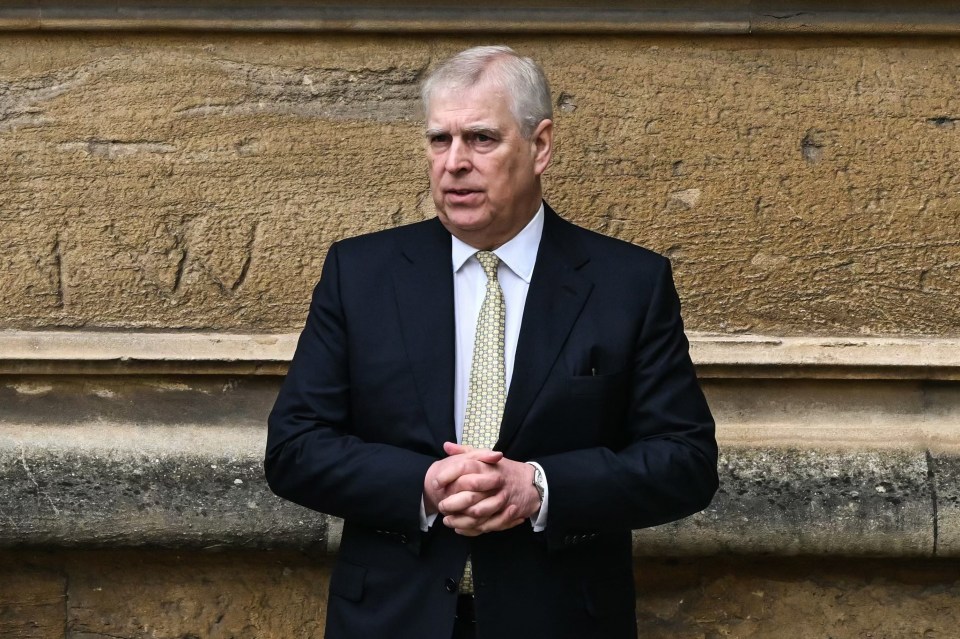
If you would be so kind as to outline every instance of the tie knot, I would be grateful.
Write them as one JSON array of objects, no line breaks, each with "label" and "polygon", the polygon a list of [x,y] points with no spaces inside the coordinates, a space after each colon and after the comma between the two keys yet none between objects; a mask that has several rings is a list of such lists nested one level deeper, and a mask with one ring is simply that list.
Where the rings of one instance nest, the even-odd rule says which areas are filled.
[{"label": "tie knot", "polygon": [[477,251],[476,256],[488,279],[492,281],[497,278],[497,268],[500,261],[497,255],[489,251]]}]

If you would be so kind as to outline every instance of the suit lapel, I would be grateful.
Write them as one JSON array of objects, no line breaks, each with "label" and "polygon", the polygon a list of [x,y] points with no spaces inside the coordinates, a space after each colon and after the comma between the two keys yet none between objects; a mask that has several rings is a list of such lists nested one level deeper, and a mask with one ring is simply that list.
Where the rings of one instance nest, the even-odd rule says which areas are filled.
[{"label": "suit lapel", "polygon": [[517,347],[513,373],[502,420],[499,440],[495,448],[504,451],[518,432],[534,400],[542,387],[594,285],[577,271],[589,260],[572,231],[573,227],[558,217],[550,208],[546,206],[544,229],[526,302]]},{"label": "suit lapel", "polygon": [[443,441],[455,441],[455,430],[453,421],[454,367],[455,350],[454,333],[454,304],[450,236],[437,219],[424,224],[408,227],[410,232],[402,239],[401,248],[402,255],[393,274],[404,344],[424,411],[439,452]]}]

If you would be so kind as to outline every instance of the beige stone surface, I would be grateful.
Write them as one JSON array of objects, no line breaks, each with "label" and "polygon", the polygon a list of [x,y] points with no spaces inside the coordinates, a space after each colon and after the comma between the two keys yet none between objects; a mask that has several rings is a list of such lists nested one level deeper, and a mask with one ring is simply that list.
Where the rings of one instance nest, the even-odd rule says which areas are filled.
[{"label": "beige stone surface", "polygon": [[[11,608],[17,615],[5,626],[0,616],[0,636],[12,639],[55,638],[84,639],[266,639],[322,637],[329,575],[328,562],[295,553],[182,553],[158,551],[119,551],[75,552],[50,553],[28,552],[0,554],[0,615]],[[60,578],[46,581],[48,590],[57,587],[55,619],[42,607],[26,608],[25,604],[38,597],[6,586],[10,583],[24,582],[23,574],[36,574],[38,566]],[[44,603],[55,595],[43,593]],[[44,634],[33,628],[46,628]]]},{"label": "beige stone surface", "polygon": [[[330,565],[329,561],[289,552],[214,553],[162,551],[20,551],[0,553],[0,637],[15,639],[53,638],[88,639],[245,639],[322,638]],[[638,559],[635,565],[639,635],[647,639],[765,639],[785,637],[833,637],[837,639],[953,639],[960,624],[960,565],[954,562],[737,558],[683,559]]]},{"label": "beige stone surface", "polygon": [[[414,37],[256,34],[5,34],[0,34],[0,278],[1,328],[104,327],[296,330],[328,244],[337,238],[431,216],[415,107],[418,80],[433,61],[476,40],[440,36]],[[688,327],[701,331],[797,334],[960,334],[960,311],[954,300],[960,281],[960,176],[953,165],[960,154],[960,49],[955,40],[603,37],[507,37],[506,42],[544,62],[557,98],[558,149],[547,179],[548,201],[581,224],[664,252],[673,258]]]},{"label": "beige stone surface", "polygon": [[[78,330],[6,330],[0,330],[0,373],[26,373],[31,366],[39,374],[105,374],[109,372],[142,373],[155,364],[153,372],[199,374],[211,374],[216,371],[266,375],[283,375],[295,349],[300,333]],[[722,335],[687,331],[691,356],[701,378],[740,379],[889,379],[960,380],[960,339],[937,337],[790,337],[748,334]]]},{"label": "beige stone surface", "polygon": [[640,636],[648,639],[778,639],[786,637],[849,639],[953,639],[960,624],[960,565],[872,560],[823,562],[805,558],[794,560],[741,559],[737,560],[713,559],[673,561],[662,560],[638,561],[636,568]]},{"label": "beige stone surface", "polygon": [[66,602],[66,576],[57,570],[37,565],[30,561],[18,561],[14,566],[9,563],[6,556],[0,554],[0,637],[15,639],[62,639],[64,635]]},{"label": "beige stone surface", "polygon": [[275,637],[319,637],[325,619],[327,572],[325,564],[299,557],[272,557],[268,555],[234,556],[156,556],[136,554],[120,555],[77,565],[71,579],[69,628],[73,635],[83,639],[116,636],[127,638],[154,637],[250,638]]}]

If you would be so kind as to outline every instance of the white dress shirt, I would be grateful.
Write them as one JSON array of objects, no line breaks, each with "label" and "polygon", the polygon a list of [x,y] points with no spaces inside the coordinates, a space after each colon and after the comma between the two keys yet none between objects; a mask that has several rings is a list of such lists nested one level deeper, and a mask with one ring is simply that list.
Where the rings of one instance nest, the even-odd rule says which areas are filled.
[{"label": "white dress shirt", "polygon": [[[485,293],[487,278],[476,256],[477,249],[452,236],[452,266],[454,273],[454,290],[456,346],[455,361],[454,414],[457,442],[461,442],[467,401],[477,320]],[[512,380],[516,350],[527,295],[535,264],[544,225],[544,208],[541,201],[540,208],[528,224],[516,236],[492,252],[499,258],[498,279],[504,296],[505,310],[504,358],[506,387],[508,391]],[[536,532],[545,530],[548,506],[548,494],[546,488],[540,511],[531,521]],[[421,504],[421,528],[425,530],[435,521],[436,514],[426,517]],[[539,464],[529,462],[541,470]]]}]

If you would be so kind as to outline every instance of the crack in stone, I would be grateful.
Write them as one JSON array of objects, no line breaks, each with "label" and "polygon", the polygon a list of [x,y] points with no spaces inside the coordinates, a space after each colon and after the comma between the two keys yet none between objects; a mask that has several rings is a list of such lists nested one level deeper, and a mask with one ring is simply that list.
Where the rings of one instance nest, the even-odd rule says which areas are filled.
[{"label": "crack in stone", "polygon": [[781,14],[775,14],[769,13],[764,16],[771,18],[778,20],[785,20],[807,15],[812,15],[808,12],[803,12],[802,11],[798,12]]},{"label": "crack in stone", "polygon": [[63,261],[61,244],[59,234],[56,234],[53,249],[53,253],[55,276],[55,289],[56,301],[55,306],[62,309],[65,305],[65,287]]},{"label": "crack in stone", "polygon": [[36,480],[26,461],[25,449],[22,445],[20,448],[20,462],[29,480],[33,483],[37,493],[38,505],[42,495],[47,500],[55,515],[60,516],[60,511],[56,506],[49,494],[42,490],[39,484]]},{"label": "crack in stone", "polygon": [[186,247],[182,247],[181,252],[181,256],[178,262],[173,285],[172,292],[175,294],[180,292],[186,265],[189,259],[189,251]]},{"label": "crack in stone", "polygon": [[245,258],[242,264],[238,278],[230,288],[230,292],[236,292],[244,283],[247,277],[254,253],[257,234],[259,226],[259,222],[255,222],[252,227],[250,236],[245,248]]}]

